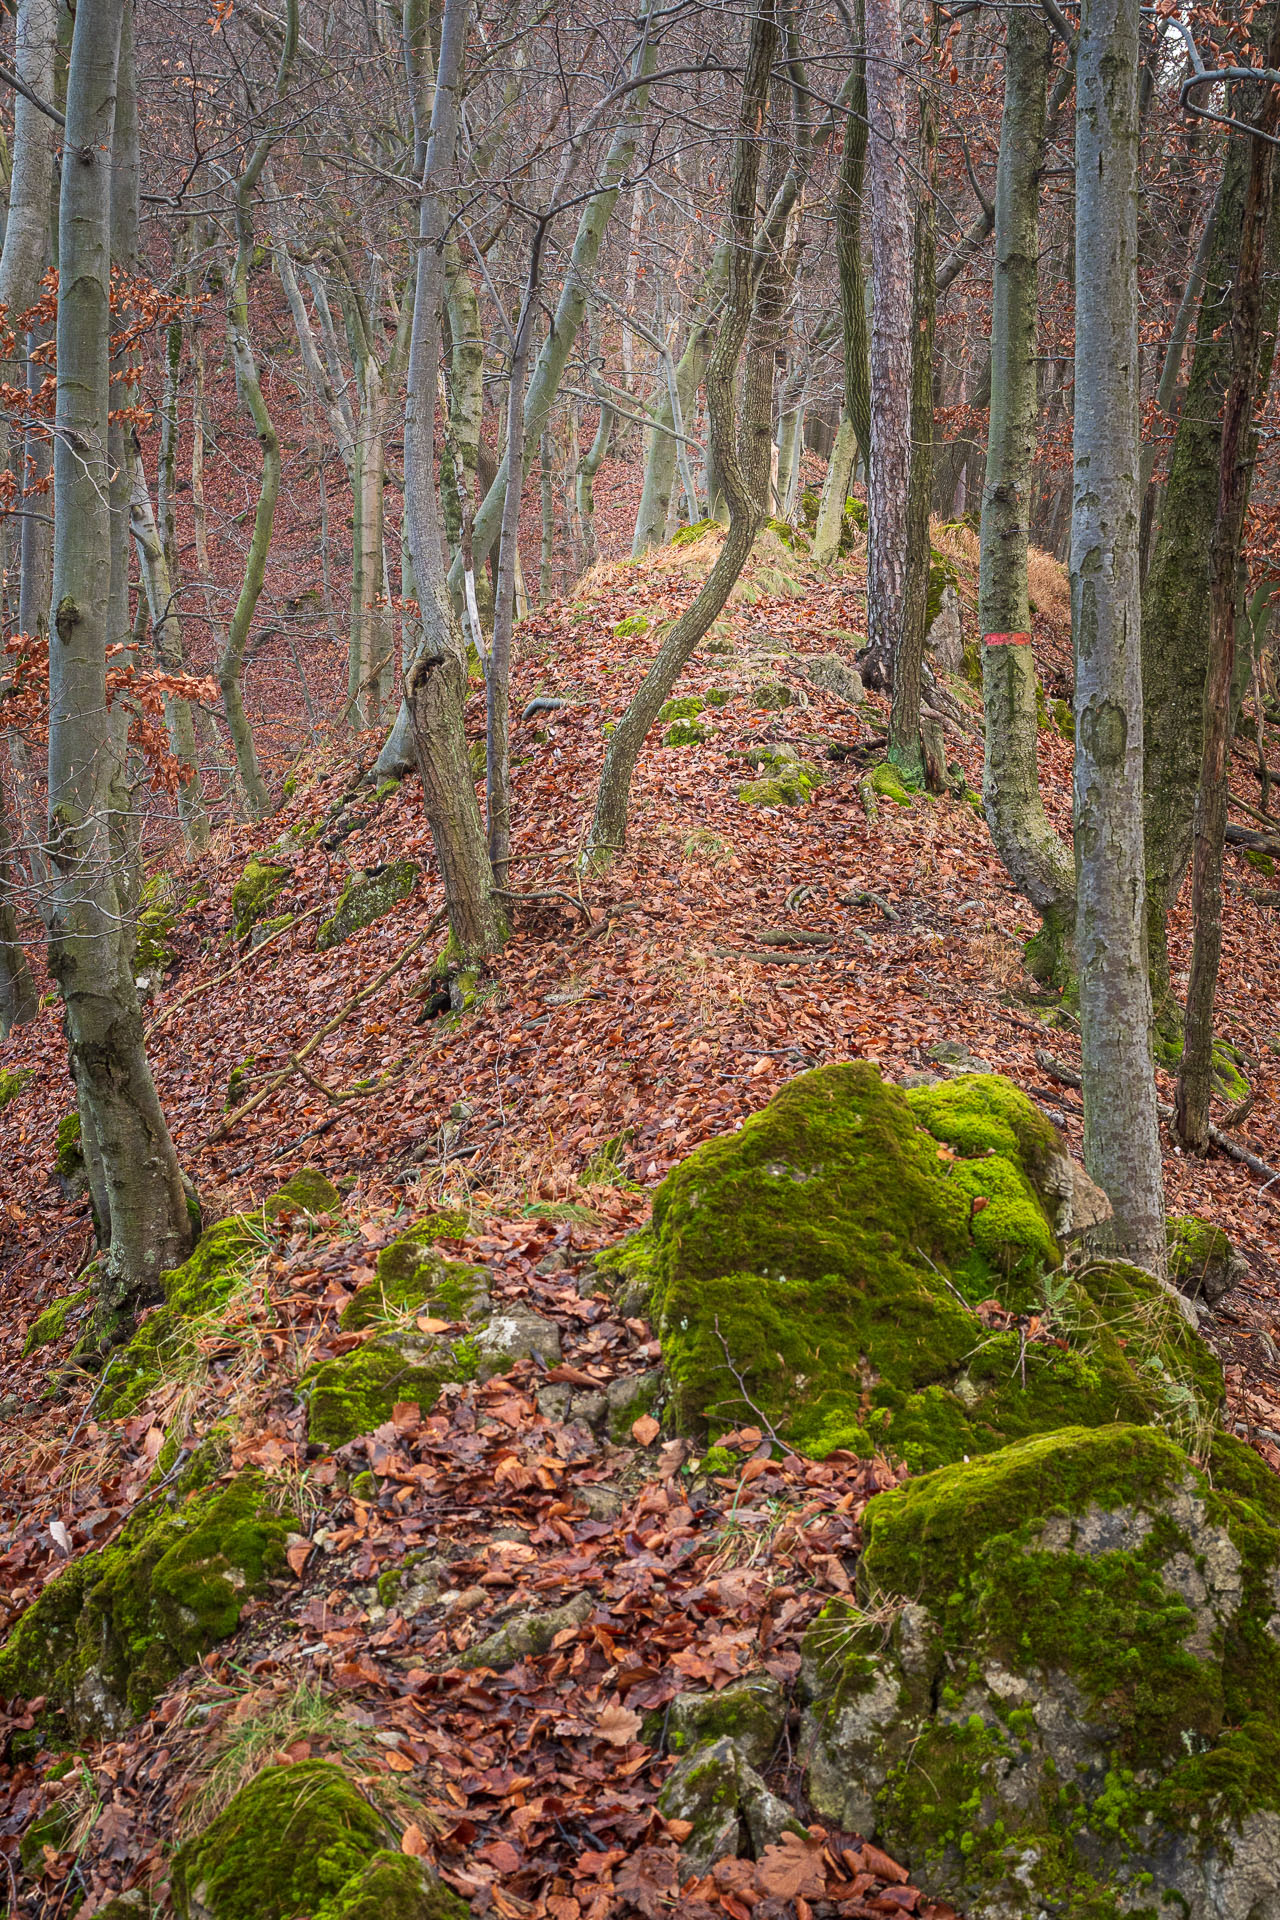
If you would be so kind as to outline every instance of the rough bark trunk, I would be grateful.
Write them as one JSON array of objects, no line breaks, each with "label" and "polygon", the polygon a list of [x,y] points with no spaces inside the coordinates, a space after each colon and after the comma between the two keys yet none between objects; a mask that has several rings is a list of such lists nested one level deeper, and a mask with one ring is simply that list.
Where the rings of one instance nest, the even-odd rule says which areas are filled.
[{"label": "rough bark trunk", "polygon": [[[130,527],[138,556],[140,574],[150,616],[158,664],[166,673],[181,674],[185,667],[177,598],[164,541],[154,515],[141,451],[134,439],[131,460]],[[210,826],[200,784],[194,717],[190,703],[167,693],[164,698],[166,725],[171,751],[182,769],[178,795],[179,815],[189,843],[198,850],[208,845]]]},{"label": "rough bark trunk", "polygon": [[0,1039],[6,1039],[13,1028],[34,1019],[38,1010],[38,998],[33,976],[21,943],[16,908],[16,875],[14,870],[12,834],[8,822],[7,797],[0,777]]},{"label": "rough bark trunk", "polygon": [[985,737],[983,799],[991,835],[1011,878],[1039,913],[1045,926],[1028,953],[1031,968],[1045,983],[1061,983],[1074,922],[1075,863],[1045,816],[1037,769],[1038,717],[1028,589],[1027,556],[1037,429],[1038,200],[1045,153],[1046,88],[1052,42],[1035,14],[1018,8],[1008,14],[1005,53],[1005,92],[996,188],[995,249],[991,330],[989,430],[980,537],[979,621],[981,630]]},{"label": "rough bark trunk", "polygon": [[870,130],[869,154],[872,267],[874,297],[870,341],[870,413],[871,455],[868,491],[869,519],[866,674],[872,684],[889,688],[901,625],[907,546],[906,512],[910,450],[912,277],[911,214],[907,174],[907,113],[899,0],[866,0],[866,84]]},{"label": "rough bark trunk", "polygon": [[1166,1259],[1163,1180],[1151,1051],[1151,1003],[1146,961],[1142,819],[1141,607],[1138,571],[1139,357],[1137,331],[1138,0],[1084,0],[1076,56],[1076,326],[1072,568],[1076,732],[1074,832],[1077,874],[1076,956],[1079,969],[1085,1165],[1113,1203],[1108,1236],[1121,1255],[1162,1275]]},{"label": "rough bark trunk", "polygon": [[699,293],[686,343],[662,394],[652,410],[653,426],[648,432],[642,488],[631,548],[633,558],[664,541],[679,458],[679,444],[670,429],[680,431],[675,418],[677,404],[683,421],[690,418],[705,371],[710,349],[710,316],[722,295],[728,268],[727,249],[719,247]]},{"label": "rough bark trunk", "polygon": [[101,584],[109,575],[111,538],[108,465],[111,155],[121,31],[122,0],[79,0],[72,43],[60,209],[57,408],[54,464],[55,534],[49,730],[50,961],[64,1000],[71,1056],[85,1129],[100,1159],[108,1241],[99,1324],[106,1339],[121,1333],[138,1305],[158,1296],[161,1271],[179,1263],[190,1247],[191,1231],[181,1173],[148,1068],[131,966],[130,939],[113,848],[112,810],[117,771],[106,702],[107,607]]},{"label": "rough bark trunk", "polygon": [[489,858],[463,726],[467,686],[465,651],[446,576],[435,470],[434,429],[445,276],[443,238],[447,217],[445,188],[453,179],[469,0],[445,0],[429,136],[424,125],[423,73],[429,22],[425,4],[412,0],[405,13],[405,56],[419,150],[424,152],[414,308],[408,363],[405,423],[405,514],[422,622],[422,648],[405,679],[408,730],[423,788],[425,810],[442,877],[455,957],[464,974],[505,941],[508,929]]},{"label": "rough bark trunk", "polygon": [[[742,104],[730,178],[730,250],[728,288],[716,343],[706,371],[711,446],[730,512],[730,523],[721,550],[700,592],[671,629],[610,739],[603,764],[591,832],[591,855],[603,858],[625,846],[631,781],[642,744],[683,668],[724,605],[748,557],[763,517],[769,469],[772,333],[752,355],[744,385],[741,427],[736,446],[734,436],[734,390],[738,364],[751,316],[755,201],[760,159],[760,138],[778,29],[773,0],[757,0],[747,54]],[[774,275],[767,265],[759,284],[762,297]]]},{"label": "rough bark trunk", "polygon": [[[1209,1147],[1213,1009],[1222,943],[1222,865],[1227,809],[1237,624],[1242,620],[1246,576],[1242,562],[1246,510],[1257,447],[1254,413],[1260,394],[1259,377],[1264,321],[1263,287],[1273,196],[1275,146],[1270,143],[1280,119],[1280,92],[1268,86],[1258,124],[1264,137],[1249,141],[1249,170],[1243,208],[1240,252],[1232,290],[1229,346],[1230,374],[1223,407],[1219,497],[1211,551],[1211,608],[1210,651],[1204,701],[1203,748],[1195,829],[1192,875],[1193,948],[1186,1004],[1184,1046],[1176,1089],[1174,1130],[1186,1150],[1203,1154]],[[1280,59],[1280,9],[1275,9],[1265,64],[1273,69]]]}]

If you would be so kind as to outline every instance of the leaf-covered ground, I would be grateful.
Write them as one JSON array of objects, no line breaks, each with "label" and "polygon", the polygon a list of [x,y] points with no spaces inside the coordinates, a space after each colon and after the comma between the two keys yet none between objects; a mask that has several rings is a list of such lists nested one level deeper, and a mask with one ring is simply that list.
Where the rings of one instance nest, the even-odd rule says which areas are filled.
[{"label": "leaf-covered ground", "polygon": [[[954,1044],[1032,1091],[1079,1149],[1079,1095],[1044,1066],[1079,1067],[1071,1022],[1026,998],[1020,946],[1035,923],[1005,877],[971,799],[866,805],[862,777],[884,719],[878,702],[847,708],[806,680],[805,656],[852,647],[863,622],[860,563],[821,577],[785,549],[770,550],[677,691],[707,696],[702,744],[665,748],[656,731],[638,767],[629,847],[604,876],[577,874],[605,733],[707,556],[679,549],[595,572],[521,629],[513,712],[542,695],[567,702],[516,726],[516,930],[466,1016],[430,1018],[438,891],[416,782],[380,797],[357,781],[378,748],[372,735],[292,764],[293,795],[265,828],[224,828],[197,867],[172,850],[172,955],[147,1009],[151,1058],[183,1159],[214,1218],[262,1197],[305,1161],[342,1181],[345,1216],[316,1238],[284,1228],[191,1370],[123,1423],[96,1418],[90,1379],[66,1367],[77,1315],[60,1342],[21,1358],[30,1321],[72,1287],[91,1246],[85,1207],[66,1203],[53,1173],[56,1123],[72,1104],[56,1010],[13,1037],[4,1064],[32,1076],[0,1113],[0,1627],[74,1554],[111,1539],[148,1486],[164,1429],[183,1422],[192,1441],[233,1413],[237,1459],[261,1465],[303,1517],[285,1579],[237,1637],[167,1693],[152,1719],[52,1783],[45,1758],[0,1768],[0,1848],[16,1913],[89,1915],[113,1891],[162,1876],[166,1851],[264,1758],[341,1753],[396,1812],[406,1849],[426,1854],[481,1913],[583,1916],[673,1909],[679,1840],[654,1805],[670,1760],[651,1737],[677,1689],[714,1686],[761,1662],[789,1685],[803,1628],[827,1595],[848,1589],[863,1504],[894,1472],[886,1463],[767,1461],[753,1432],[734,1437],[740,1470],[708,1479],[642,1415],[618,1442],[567,1416],[557,1385],[588,1393],[656,1363],[649,1327],[616,1318],[588,1255],[644,1219],[652,1186],[699,1140],[731,1128],[800,1068],[860,1054],[898,1075]],[[469,1207],[467,1254],[561,1329],[561,1363],[455,1388],[335,1457],[307,1447],[294,1383],[305,1367],[343,1344],[336,1317],[399,1221],[441,1202]],[[1214,1319],[1238,1428],[1280,1467],[1280,1329],[1275,1326],[1280,1190],[1221,1155],[1194,1165],[1167,1154],[1169,1206],[1218,1219],[1249,1255],[1250,1275]],[[728,1862],[679,1901],[690,1914],[941,1913],[857,1837],[813,1831],[758,1862]],[[1276,920],[1255,871],[1230,854],[1219,1029],[1241,1050],[1256,1099],[1233,1135],[1279,1168]],[[412,896],[347,943],[318,953],[314,933],[350,877],[410,857],[424,868]],[[581,1603],[550,1652],[493,1674],[461,1664],[506,1612]],[[246,862],[280,842],[288,880],[270,910],[298,921],[260,949],[231,937],[230,893]],[[762,810],[739,799],[752,749],[786,747],[824,771],[811,805]],[[448,1585],[418,1610],[379,1606],[377,1578],[414,1551],[448,1561]],[[19,1872],[18,1839],[53,1798],[73,1815],[35,1880]],[[1067,660],[1065,607],[1041,595],[1041,670],[1052,698]],[[1069,818],[1070,748],[1046,728],[1041,767],[1055,819]],[[977,787],[982,751],[976,721],[948,731],[948,752]],[[784,1737],[770,1777],[802,1805],[802,1782]],[[963,593],[972,598],[972,551],[955,536]],[[1187,925],[1173,923],[1174,968],[1186,967]],[[761,705],[761,687],[782,682],[792,704]],[[481,738],[483,694],[475,690],[468,725]]]}]

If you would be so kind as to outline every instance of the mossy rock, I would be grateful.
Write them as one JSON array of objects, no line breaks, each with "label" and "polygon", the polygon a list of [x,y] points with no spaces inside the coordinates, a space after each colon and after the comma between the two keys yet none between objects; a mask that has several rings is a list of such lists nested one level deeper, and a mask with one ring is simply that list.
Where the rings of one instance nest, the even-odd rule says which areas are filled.
[{"label": "mossy rock", "polygon": [[744,804],[756,807],[780,807],[803,806],[810,803],[820,778],[816,770],[802,763],[779,762],[772,773],[742,784],[737,789],[738,799]]},{"label": "mossy rock", "polygon": [[359,1289],[343,1310],[339,1323],[344,1330],[360,1330],[381,1323],[396,1323],[412,1312],[457,1320],[478,1319],[487,1313],[489,1304],[489,1274],[484,1267],[444,1259],[435,1249],[435,1241],[442,1237],[457,1237],[459,1220],[465,1221],[466,1215],[430,1215],[381,1251],[376,1262],[374,1280]]},{"label": "mossy rock", "polygon": [[705,700],[707,705],[716,708],[721,708],[729,704],[736,696],[736,690],[729,687],[711,687],[706,690]]},{"label": "mossy rock", "polygon": [[665,725],[674,721],[692,719],[704,711],[706,704],[704,698],[698,695],[686,695],[672,698],[665,702],[658,715],[656,724]]},{"label": "mossy rock", "polygon": [[898,768],[886,761],[878,765],[869,776],[869,784],[873,793],[900,806],[908,807],[912,805],[913,795],[905,784]]},{"label": "mossy rock", "polygon": [[1074,742],[1075,729],[1073,709],[1071,703],[1064,699],[1056,698],[1049,702],[1049,712],[1052,723],[1063,739]]},{"label": "mossy rock", "polygon": [[459,1361],[450,1342],[384,1338],[370,1342],[309,1369],[298,1385],[308,1409],[307,1436],[312,1443],[335,1449],[389,1422],[398,1403],[416,1403],[424,1414],[433,1407],[445,1382],[466,1376],[466,1359]]},{"label": "mossy rock", "polygon": [[1243,855],[1245,862],[1258,871],[1269,877],[1274,877],[1276,870],[1275,860],[1272,856],[1258,849],[1245,849]]},{"label": "mossy rock", "polygon": [[467,1920],[470,1909],[432,1877],[419,1861],[400,1852],[392,1826],[336,1765],[326,1761],[306,1761],[291,1765],[271,1765],[256,1775],[202,1833],[179,1848],[172,1861],[172,1898],[179,1920],[316,1920]]},{"label": "mossy rock", "polygon": [[925,622],[926,633],[931,628],[940,611],[945,590],[950,587],[958,591],[959,575],[955,564],[936,549],[932,549],[928,580]]},{"label": "mossy rock", "polygon": [[[1218,1095],[1232,1104],[1237,1104],[1247,1097],[1250,1091],[1250,1084],[1244,1070],[1243,1056],[1233,1044],[1219,1037],[1214,1037],[1211,1050],[1211,1078],[1213,1089]],[[1178,1072],[1184,1049],[1184,1038],[1179,1021],[1157,1026],[1153,1029],[1153,1052],[1156,1064],[1171,1072]]]},{"label": "mossy rock", "polygon": [[1249,1274],[1248,1262],[1237,1250],[1224,1230],[1195,1216],[1171,1216],[1168,1221],[1168,1259],[1170,1280],[1191,1299],[1200,1299],[1211,1307]]},{"label": "mossy rock", "polygon": [[31,1699],[44,1695],[57,1722],[81,1737],[115,1735],[149,1710],[160,1690],[211,1647],[237,1630],[244,1605],[263,1594],[271,1577],[284,1570],[284,1539],[297,1521],[274,1510],[262,1475],[247,1471],[228,1485],[194,1491],[176,1511],[146,1505],[129,1520],[117,1543],[74,1561],[50,1582],[17,1623],[0,1654],[0,1694]]},{"label": "mossy rock", "polygon": [[244,939],[259,920],[263,919],[291,876],[290,866],[259,860],[256,856],[249,859],[232,891],[231,900],[233,934],[237,940]]},{"label": "mossy rock", "polygon": [[0,1111],[19,1095],[33,1077],[32,1070],[14,1069],[0,1069]]},{"label": "mossy rock", "polygon": [[[1174,1291],[1136,1269],[1109,1262],[1063,1274],[1055,1232],[1076,1187],[1072,1164],[1054,1127],[1020,1091],[996,1075],[970,1075],[905,1091],[885,1082],[871,1063],[851,1062],[800,1075],[735,1133],[700,1146],[656,1191],[651,1225],[597,1263],[618,1276],[633,1314],[644,1302],[662,1340],[670,1416],[678,1429],[702,1436],[765,1415],[776,1432],[809,1456],[887,1448],[917,1470],[993,1450],[1016,1438],[1068,1424],[1160,1421],[1179,1434],[1202,1430],[1223,1398],[1219,1365],[1189,1326]],[[1055,1337],[1028,1343],[983,1307],[994,1298],[1008,1313],[1033,1316]]]},{"label": "mossy rock", "polygon": [[325,950],[341,943],[360,930],[388,914],[412,893],[420,875],[420,869],[416,861],[407,860],[389,864],[371,875],[354,875],[344,890],[333,915],[321,923],[316,942],[317,950]]},{"label": "mossy rock", "polygon": [[679,530],[674,534],[670,543],[673,548],[692,544],[711,534],[723,535],[725,528],[713,518],[707,517]]},{"label": "mossy rock", "polygon": [[230,1216],[205,1230],[187,1262],[162,1275],[165,1301],[144,1319],[130,1341],[110,1355],[97,1403],[101,1417],[122,1417],[133,1412],[164,1378],[185,1368],[195,1353],[202,1326],[225,1308],[250,1268],[273,1244],[270,1223],[299,1216],[311,1218],[340,1210],[340,1196],[332,1183],[315,1169],[303,1168],[266,1200],[258,1212]]},{"label": "mossy rock", "polygon": [[751,689],[751,702],[756,708],[766,710],[784,710],[792,704],[793,698],[792,688],[784,681],[775,679],[759,682]]},{"label": "mossy rock", "polygon": [[66,1332],[68,1319],[76,1310],[85,1306],[93,1298],[93,1288],[87,1287],[59,1299],[43,1310],[29,1326],[22,1350],[24,1360],[40,1348],[60,1341]]},{"label": "mossy rock", "polygon": [[708,1693],[688,1692],[677,1695],[667,1713],[666,1744],[673,1753],[682,1754],[724,1738],[730,1739],[752,1766],[763,1767],[770,1759],[786,1724],[787,1708],[779,1682],[769,1673],[756,1673],[726,1686],[722,1691]]},{"label": "mossy rock", "polygon": [[804,1684],[812,1701],[805,1728],[811,1802],[821,1817],[867,1834],[911,1868],[913,1881],[979,1920],[1032,1912],[1104,1920],[1174,1912],[1204,1920],[1244,1920],[1266,1913],[1280,1879],[1280,1644],[1274,1626],[1280,1579],[1280,1483],[1240,1441],[1216,1435],[1207,1472],[1151,1427],[1065,1428],[923,1477],[872,1501],[866,1512],[857,1608],[831,1605],[806,1637]]},{"label": "mossy rock", "polygon": [[649,629],[650,620],[643,613],[637,613],[618,622],[613,629],[615,636],[621,638],[639,637]]},{"label": "mossy rock", "polygon": [[708,729],[696,720],[677,720],[667,727],[662,736],[662,746],[669,748],[680,748],[704,743],[709,737]]}]

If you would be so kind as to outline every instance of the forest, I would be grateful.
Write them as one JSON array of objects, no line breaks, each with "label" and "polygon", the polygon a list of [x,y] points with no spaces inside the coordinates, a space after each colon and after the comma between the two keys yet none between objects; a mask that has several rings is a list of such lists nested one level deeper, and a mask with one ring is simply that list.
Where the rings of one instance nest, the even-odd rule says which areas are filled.
[{"label": "forest", "polygon": [[1280,393],[1280,0],[323,0],[5,0],[0,47],[0,1895],[10,1920],[872,1920],[1280,1920]]}]

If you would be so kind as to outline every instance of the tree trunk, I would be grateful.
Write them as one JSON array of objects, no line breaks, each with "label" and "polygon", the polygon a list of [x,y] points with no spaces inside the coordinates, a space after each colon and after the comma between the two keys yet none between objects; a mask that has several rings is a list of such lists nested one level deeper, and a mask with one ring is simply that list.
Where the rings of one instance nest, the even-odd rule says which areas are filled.
[{"label": "tree trunk", "polygon": [[1074,861],[1045,816],[1038,778],[1037,755],[1038,723],[1036,674],[1031,642],[1027,556],[1037,430],[1038,200],[1045,153],[1046,87],[1052,43],[1045,26],[1029,11],[1014,8],[1007,17],[1005,53],[1005,92],[996,188],[995,251],[991,325],[989,428],[980,540],[979,624],[981,629],[985,738],[983,799],[991,835],[1012,880],[1040,914],[1045,928],[1029,950],[1029,964],[1042,981],[1062,984],[1074,925]]},{"label": "tree trunk", "polygon": [[[1208,1151],[1212,1070],[1212,1018],[1222,941],[1222,864],[1227,810],[1237,623],[1241,620],[1247,575],[1242,565],[1246,510],[1257,447],[1254,413],[1261,392],[1258,379],[1264,321],[1263,288],[1273,196],[1275,146],[1268,137],[1248,141],[1249,165],[1241,230],[1241,247],[1232,290],[1229,346],[1232,365],[1223,408],[1219,498],[1211,552],[1211,630],[1204,708],[1204,733],[1192,870],[1193,947],[1186,1007],[1184,1045],[1176,1090],[1174,1130],[1185,1149],[1200,1154]],[[1262,134],[1273,138],[1280,119],[1280,94],[1274,86],[1263,88]],[[1280,60],[1280,7],[1275,8],[1265,64],[1273,69]]]},{"label": "tree trunk", "polygon": [[[177,602],[164,541],[154,517],[142,455],[135,438],[132,445],[131,468],[130,526],[138,556],[140,574],[151,621],[158,664],[166,674],[180,674],[186,671]],[[189,702],[166,692],[163,700],[171,752],[184,771],[180,778],[178,797],[179,816],[190,844],[199,851],[209,844],[209,820],[201,791],[194,717]]]},{"label": "tree trunk", "polygon": [[[228,332],[239,397],[252,421],[261,451],[262,475],[249,550],[237,599],[216,674],[242,786],[252,818],[260,818],[270,811],[270,796],[259,767],[251,727],[243,702],[242,675],[251,626],[263,587],[281,475],[279,440],[262,391],[249,332],[248,276],[254,249],[252,198],[278,135],[269,130],[260,136],[236,187],[236,248],[228,300]],[[276,81],[276,98],[284,98],[296,53],[298,30],[298,0],[286,0],[286,24]]]},{"label": "tree trunk", "polygon": [[[609,740],[604,759],[591,832],[591,854],[604,857],[625,847],[631,781],[642,744],[683,668],[724,605],[746,562],[763,518],[769,469],[770,407],[776,314],[770,315],[749,359],[738,442],[734,440],[735,386],[738,363],[752,313],[753,235],[761,134],[778,29],[773,0],[759,0],[752,21],[730,182],[730,250],[728,288],[716,342],[706,373],[711,445],[730,512],[730,523],[721,550],[699,594],[673,626]],[[763,302],[776,292],[775,253],[761,275],[756,298]]]},{"label": "tree trunk", "polygon": [[[927,608],[932,553],[929,520],[932,495],[933,407],[933,371],[936,306],[936,229],[937,127],[930,84],[920,88],[922,188],[915,224],[912,348],[911,457],[906,524],[907,546],[901,629],[895,659],[888,756],[908,781],[941,792],[947,779],[945,757],[938,722],[923,720],[922,709]],[[936,43],[936,9],[931,6],[932,36]]]},{"label": "tree trunk", "polygon": [[866,84],[870,130],[870,183],[872,266],[874,295],[870,343],[870,415],[871,455],[868,491],[869,519],[866,676],[873,685],[890,687],[901,624],[907,553],[906,513],[910,459],[912,274],[911,215],[907,177],[907,117],[899,0],[866,0]]},{"label": "tree trunk", "polygon": [[853,472],[859,449],[856,429],[850,414],[842,412],[822,491],[813,542],[812,555],[815,565],[829,566],[838,555],[845,502],[849,496]]},{"label": "tree trunk", "polygon": [[12,837],[8,822],[7,797],[0,777],[0,1039],[6,1039],[14,1027],[34,1019],[38,1011],[38,996],[31,970],[20,940],[15,901],[16,895]]},{"label": "tree trunk", "polygon": [[[1204,697],[1210,630],[1210,549],[1219,496],[1222,412],[1229,367],[1231,293],[1239,260],[1249,163],[1248,143],[1232,137],[1227,143],[1214,217],[1214,235],[1197,319],[1196,342],[1177,427],[1155,545],[1143,593],[1144,766],[1144,819],[1149,954],[1156,1019],[1162,1030],[1176,1030],[1181,1021],[1169,984],[1166,915],[1176,901],[1191,853],[1194,815],[1203,750]],[[1270,275],[1264,293],[1264,339],[1259,376],[1265,386],[1273,353],[1280,276]],[[1233,92],[1230,111],[1248,116],[1249,106]],[[1273,210],[1273,248],[1278,223]]]},{"label": "tree trunk", "polygon": [[[722,295],[728,266],[726,249],[718,247],[696,302],[689,336],[672,375],[668,366],[664,391],[651,412],[654,423],[647,436],[641,497],[637,513],[631,550],[633,558],[665,540],[673,488],[679,461],[680,445],[675,436],[692,414],[711,348],[710,317]],[[676,423],[677,407],[681,416],[681,426]]]},{"label": "tree trunk", "polygon": [[1141,608],[1138,572],[1139,360],[1137,330],[1138,0],[1083,0],[1076,58],[1076,330],[1072,569],[1076,733],[1074,831],[1077,871],[1076,955],[1079,969],[1085,1166],[1113,1203],[1108,1235],[1120,1255],[1163,1275],[1165,1262],[1163,1179],[1151,1053],[1151,1004],[1146,962],[1142,828]]},{"label": "tree trunk", "polygon": [[147,1063],[130,960],[131,941],[112,844],[111,812],[117,771],[106,701],[107,606],[101,583],[109,577],[111,538],[108,465],[111,155],[121,30],[122,0],[78,0],[72,44],[60,208],[57,407],[54,464],[55,534],[49,725],[50,962],[65,1003],[71,1057],[85,1128],[101,1161],[109,1240],[99,1320],[106,1338],[120,1335],[138,1305],[159,1296],[161,1271],[180,1263],[190,1246],[191,1230],[182,1178]]},{"label": "tree trunk", "polygon": [[446,576],[435,469],[434,430],[445,272],[442,243],[448,216],[445,191],[454,172],[469,0],[445,0],[429,136],[422,122],[429,21],[424,0],[410,0],[405,19],[406,66],[418,145],[424,151],[415,294],[406,391],[405,432],[405,515],[422,623],[422,649],[406,677],[406,714],[423,791],[425,810],[443,880],[455,958],[464,974],[505,941],[508,929],[489,859],[464,730],[467,678],[465,652]]}]

